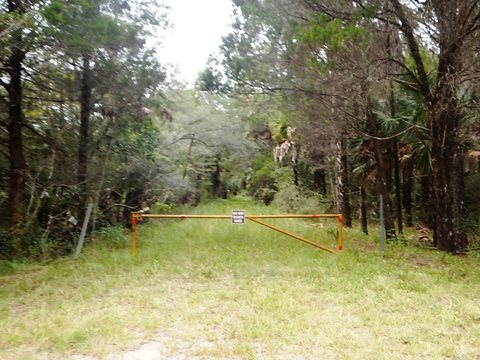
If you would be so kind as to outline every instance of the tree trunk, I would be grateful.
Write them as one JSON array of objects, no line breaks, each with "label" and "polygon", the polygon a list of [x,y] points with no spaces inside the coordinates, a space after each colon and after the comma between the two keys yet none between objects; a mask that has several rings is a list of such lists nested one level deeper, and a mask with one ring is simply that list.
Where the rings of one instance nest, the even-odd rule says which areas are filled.
[{"label": "tree trunk", "polygon": [[463,252],[467,250],[468,240],[465,232],[462,228],[462,221],[465,215],[464,198],[463,158],[459,135],[461,115],[456,95],[458,84],[454,81],[461,68],[461,53],[455,53],[450,46],[452,40],[447,32],[451,28],[447,25],[440,41],[440,52],[438,70],[438,76],[435,101],[430,106],[428,111],[432,140],[432,146],[431,151],[435,216],[434,243],[438,249],[450,252]]},{"label": "tree trunk", "polygon": [[360,200],[361,220],[361,230],[364,234],[368,235],[368,222],[367,211],[366,196],[365,187],[362,185],[360,188]]},{"label": "tree trunk", "polygon": [[396,205],[397,225],[399,234],[403,234],[402,198],[402,194],[400,174],[400,169],[398,153],[397,143],[396,139],[393,139],[392,144],[392,153],[394,168],[394,173],[395,195]]},{"label": "tree trunk", "polygon": [[213,199],[219,198],[221,194],[221,171],[220,160],[220,156],[217,156],[215,162],[214,168],[212,172],[211,173],[211,182],[212,186],[211,195]]},{"label": "tree trunk", "polygon": [[405,210],[406,219],[405,220],[405,224],[408,228],[413,226],[412,196],[413,188],[413,176],[414,162],[412,158],[408,158],[403,161],[402,159],[402,197],[403,207]]},{"label": "tree trunk", "polygon": [[97,210],[100,206],[100,199],[104,184],[106,175],[107,164],[110,157],[110,150],[111,152],[110,144],[110,140],[107,140],[107,146],[106,151],[103,158],[102,164],[102,168],[100,178],[98,181],[98,185],[94,196],[93,203],[93,212],[92,217],[91,224],[92,242],[95,238],[95,235],[97,219]]},{"label": "tree trunk", "polygon": [[[382,195],[384,200],[384,210],[385,232],[387,239],[395,238],[396,236],[392,212],[392,205],[388,189],[388,173],[387,164],[384,153],[384,147],[381,140],[372,139],[376,164],[377,176],[376,182],[379,195]],[[376,121],[372,112],[370,101],[367,99],[366,114],[366,122],[368,130],[373,137],[378,137],[379,133]]]},{"label": "tree trunk", "polygon": [[[8,139],[10,166],[10,185],[8,197],[9,211],[9,220],[10,234],[15,237],[22,236],[24,232],[25,212],[25,206],[24,202],[27,165],[24,154],[22,127],[23,120],[22,99],[22,65],[25,58],[25,51],[22,49],[23,45],[22,28],[14,32],[12,36],[12,52],[8,60],[8,71],[10,79],[8,86],[8,99],[9,103],[8,122]],[[21,3],[12,1],[8,1],[8,8],[10,13],[23,13]]]},{"label": "tree trunk", "polygon": [[190,202],[191,206],[195,207],[199,205],[201,201],[201,193],[202,175],[198,172],[195,177],[195,189],[190,195],[189,204]]},{"label": "tree trunk", "polygon": [[422,211],[420,216],[423,223],[425,223],[428,227],[433,229],[435,225],[434,224],[434,217],[435,207],[434,209],[435,204],[433,199],[434,197],[433,193],[432,176],[425,175],[421,178],[420,183],[421,189],[421,193],[419,197]]},{"label": "tree trunk", "polygon": [[[391,153],[393,165],[394,180],[395,190],[396,214],[397,218],[397,225],[399,234],[403,234],[402,202],[401,193],[401,188],[400,173],[398,151],[398,147],[396,138],[393,138],[391,142]],[[390,97],[389,101],[390,109],[390,115],[393,119],[396,115],[395,102],[395,94],[392,81],[389,81]],[[389,43],[388,49],[389,55],[393,58],[392,52],[389,39],[388,43]]]},{"label": "tree trunk", "polygon": [[141,210],[142,206],[142,202],[144,193],[144,189],[142,184],[137,184],[131,183],[127,192],[125,196],[125,204],[126,206],[123,211],[124,223],[126,227],[129,227],[131,223],[131,211],[137,211]]},{"label": "tree trunk", "polygon": [[411,23],[407,17],[402,4],[399,0],[392,2],[396,14],[400,21],[400,27],[405,36],[410,52],[415,64],[418,86],[428,112],[428,118],[430,127],[433,194],[435,216],[434,221],[434,244],[438,249],[451,252],[461,252],[466,251],[468,244],[467,236],[460,226],[464,215],[464,197],[463,170],[461,164],[461,151],[459,133],[461,116],[457,101],[458,90],[460,82],[458,78],[462,70],[462,61],[465,55],[463,51],[469,42],[465,41],[478,29],[479,19],[475,2],[459,1],[437,1],[431,2],[438,28],[436,36],[439,46],[438,66],[436,76],[436,86],[433,93],[430,87],[430,83],[420,51],[418,41]]},{"label": "tree trunk", "polygon": [[191,162],[191,156],[194,143],[194,138],[191,138],[190,141],[189,148],[187,154],[186,162],[184,165],[183,169],[182,180],[185,180],[187,175],[187,171]]},{"label": "tree trunk", "polygon": [[291,166],[292,167],[293,183],[295,186],[299,186],[299,180],[298,167],[297,163],[292,163]]},{"label": "tree trunk", "polygon": [[461,148],[458,139],[458,124],[460,116],[453,97],[448,100],[444,98],[430,114],[432,126],[432,165],[434,204],[434,245],[441,250],[451,252],[463,252],[467,250],[468,242],[466,234],[460,226],[465,213],[464,200],[463,160]]},{"label": "tree trunk", "polygon": [[79,217],[84,212],[89,195],[87,179],[88,173],[88,158],[89,136],[89,126],[91,110],[92,106],[91,101],[92,93],[90,59],[92,58],[87,54],[82,55],[82,62],[83,66],[81,75],[80,110],[80,127],[78,151],[78,159],[77,180],[80,188]]},{"label": "tree trunk", "polygon": [[342,139],[338,139],[336,144],[337,148],[336,164],[335,168],[336,180],[337,204],[337,209],[338,213],[342,214],[344,219],[344,225],[347,227],[352,227],[352,222],[350,200],[349,185],[348,162],[346,140]]},{"label": "tree trunk", "polygon": [[314,189],[318,191],[321,195],[326,195],[327,190],[326,187],[326,173],[325,169],[317,168],[315,168],[313,172],[313,181]]}]

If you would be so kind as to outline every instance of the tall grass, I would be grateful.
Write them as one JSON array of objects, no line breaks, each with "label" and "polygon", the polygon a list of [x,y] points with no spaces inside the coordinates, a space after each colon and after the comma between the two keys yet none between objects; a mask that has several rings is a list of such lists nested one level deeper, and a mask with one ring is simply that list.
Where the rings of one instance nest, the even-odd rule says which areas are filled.
[{"label": "tall grass", "polygon": [[[319,250],[254,224],[232,225],[226,220],[186,220],[148,221],[139,227],[139,247],[136,259],[130,255],[129,233],[117,229],[101,235],[88,247],[79,260],[58,262],[43,266],[16,266],[15,273],[0,277],[0,359],[12,359],[101,358],[116,359],[131,353],[149,344],[158,358],[243,359],[409,359],[478,358],[480,346],[480,290],[479,259],[474,256],[457,257],[411,245],[389,243],[385,254],[379,253],[375,238],[368,238],[354,230],[346,231],[345,251],[334,255]],[[295,220],[275,224],[327,245],[335,246],[335,226],[325,221],[323,228],[310,221]],[[245,209],[248,214],[274,213],[273,209],[240,198],[233,201],[219,201],[194,209],[195,213],[229,214],[231,210]]]}]

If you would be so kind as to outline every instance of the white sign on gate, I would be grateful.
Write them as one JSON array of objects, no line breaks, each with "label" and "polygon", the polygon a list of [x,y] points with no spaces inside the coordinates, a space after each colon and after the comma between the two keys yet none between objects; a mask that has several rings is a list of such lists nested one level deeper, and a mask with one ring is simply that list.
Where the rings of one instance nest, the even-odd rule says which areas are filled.
[{"label": "white sign on gate", "polygon": [[241,210],[233,210],[231,216],[231,223],[234,224],[245,224],[245,211]]}]

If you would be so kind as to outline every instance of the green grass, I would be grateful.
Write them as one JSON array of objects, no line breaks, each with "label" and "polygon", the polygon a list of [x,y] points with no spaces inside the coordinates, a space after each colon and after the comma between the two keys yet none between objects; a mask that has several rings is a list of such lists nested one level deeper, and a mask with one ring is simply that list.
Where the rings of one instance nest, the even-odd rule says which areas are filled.
[{"label": "green grass", "polygon": [[[453,256],[412,245],[388,244],[384,255],[379,253],[375,236],[369,238],[354,230],[345,231],[345,251],[334,255],[321,251],[255,224],[231,225],[227,220],[154,220],[139,226],[139,245],[137,257],[131,258],[128,233],[112,229],[87,247],[79,260],[63,261],[42,265],[17,264],[0,278],[0,359],[72,359],[84,354],[84,359],[116,359],[151,343],[161,358],[242,359],[479,359],[480,339],[480,260],[475,255]],[[335,248],[334,226],[312,226],[312,221],[276,221],[276,224]],[[273,213],[272,209],[253,203],[248,198],[217,202],[197,208],[194,213],[228,214],[232,209],[245,209],[248,214]]]}]

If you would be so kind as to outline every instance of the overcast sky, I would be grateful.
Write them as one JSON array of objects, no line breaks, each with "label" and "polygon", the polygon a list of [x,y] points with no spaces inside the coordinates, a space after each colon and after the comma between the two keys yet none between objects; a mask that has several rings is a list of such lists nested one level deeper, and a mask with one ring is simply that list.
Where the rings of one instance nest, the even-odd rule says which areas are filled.
[{"label": "overcast sky", "polygon": [[199,71],[203,70],[210,53],[217,52],[218,47],[221,43],[221,36],[229,33],[229,26],[232,22],[232,5],[230,0],[166,0],[166,2],[171,9],[169,15],[169,20],[173,25],[171,29],[168,29],[162,44],[158,51],[161,63],[170,63],[176,65],[180,73],[179,79],[190,83],[194,82]]}]

